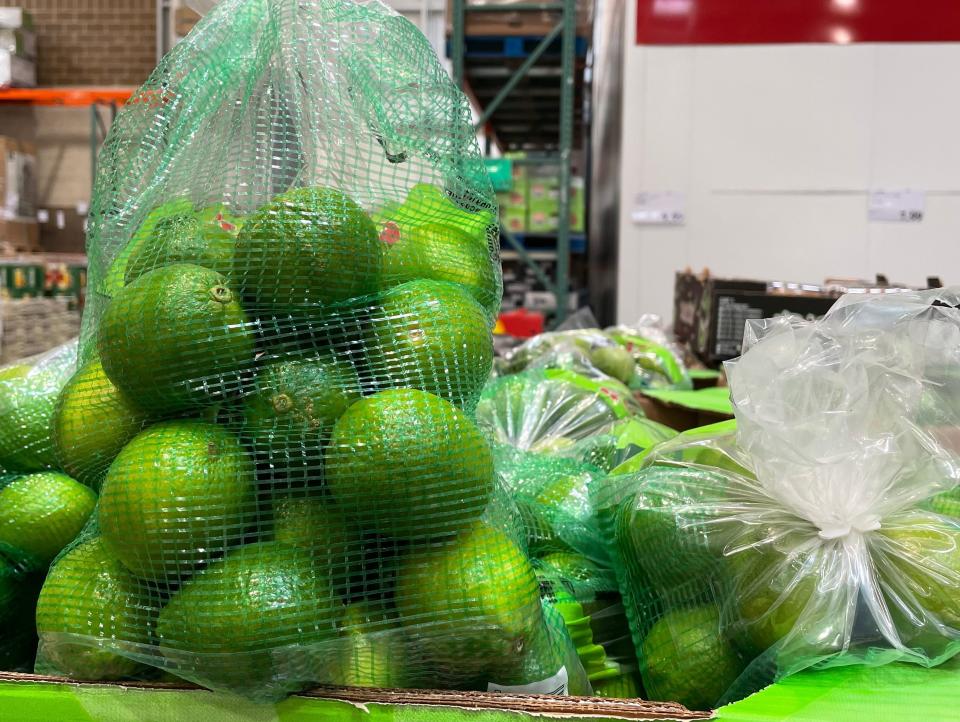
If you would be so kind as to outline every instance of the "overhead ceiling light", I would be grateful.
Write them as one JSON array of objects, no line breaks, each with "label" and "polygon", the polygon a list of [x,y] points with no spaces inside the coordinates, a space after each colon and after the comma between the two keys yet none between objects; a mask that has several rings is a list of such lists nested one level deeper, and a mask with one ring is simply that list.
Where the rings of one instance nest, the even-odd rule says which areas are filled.
[{"label": "overhead ceiling light", "polygon": [[694,0],[654,0],[652,10],[654,15],[673,16],[687,15],[692,11],[694,4]]},{"label": "overhead ceiling light", "polygon": [[832,4],[835,9],[846,12],[849,12],[857,10],[859,6],[859,0],[832,0]]},{"label": "overhead ceiling light", "polygon": [[832,43],[844,45],[849,44],[853,41],[853,36],[849,29],[843,26],[836,26],[829,32]]}]

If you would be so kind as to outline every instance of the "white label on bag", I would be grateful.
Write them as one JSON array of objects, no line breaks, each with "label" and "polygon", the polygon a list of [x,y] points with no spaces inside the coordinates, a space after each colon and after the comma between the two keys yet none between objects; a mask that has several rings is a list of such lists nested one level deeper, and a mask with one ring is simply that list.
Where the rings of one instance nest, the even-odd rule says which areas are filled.
[{"label": "white label on bag", "polygon": [[890,191],[879,190],[870,192],[868,200],[868,220],[884,222],[919,222],[923,220],[925,205],[925,195],[924,191],[902,190],[896,190]]},{"label": "white label on bag", "polygon": [[488,692],[507,692],[529,694],[554,695],[566,695],[568,691],[568,674],[564,665],[555,675],[540,681],[522,685],[500,685],[492,682],[488,683]]}]

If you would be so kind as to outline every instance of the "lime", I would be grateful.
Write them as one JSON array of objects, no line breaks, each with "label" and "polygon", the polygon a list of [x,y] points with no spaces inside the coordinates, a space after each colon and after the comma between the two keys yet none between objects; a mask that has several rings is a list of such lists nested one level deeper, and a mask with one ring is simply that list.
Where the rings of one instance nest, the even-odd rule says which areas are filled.
[{"label": "lime", "polygon": [[54,441],[59,462],[64,470],[87,485],[97,488],[109,465],[126,443],[140,431],[147,417],[126,394],[119,390],[107,377],[99,360],[94,359],[83,366],[66,385],[60,395],[53,422]]},{"label": "lime", "polygon": [[157,424],[138,434],[118,455],[104,479],[99,508],[99,520],[104,546],[134,574],[144,579],[177,581],[191,574],[195,565],[209,560],[242,539],[254,508],[254,469],[251,457],[233,433],[218,425],[192,420],[176,420]]},{"label": "lime", "polygon": [[462,288],[452,284],[433,281],[413,281],[392,288],[382,295],[380,305],[372,314],[371,330],[366,349],[366,354],[371,373],[381,388],[409,387],[424,390],[463,406],[474,404],[491,370],[493,350],[491,333],[485,312]]},{"label": "lime", "polygon": [[269,362],[260,369],[256,382],[257,390],[246,399],[245,431],[259,457],[269,458],[272,472],[309,481],[322,479],[323,446],[328,440],[334,424],[350,404],[359,398],[359,382],[350,362],[340,361],[331,354],[311,358],[283,358]]},{"label": "lime", "polygon": [[343,192],[329,187],[295,188],[279,195],[256,211],[246,222],[237,239],[235,279],[251,309],[293,311],[305,306],[336,303],[376,292],[379,281],[380,250],[376,228],[364,210]]},{"label": "lime", "polygon": [[171,413],[210,404],[238,390],[243,379],[242,370],[252,364],[254,352],[253,336],[238,300],[223,276],[212,270],[189,264],[177,264],[153,270],[118,292],[107,307],[99,328],[98,347],[104,370],[110,379],[138,405],[150,411]]},{"label": "lime", "polygon": [[187,198],[178,198],[160,205],[149,212],[126,244],[115,257],[105,276],[101,285],[101,291],[107,298],[111,298],[126,284],[126,272],[130,257],[151,237],[157,224],[165,219],[187,216],[192,210],[192,204]]},{"label": "lime", "polygon": [[177,675],[217,687],[245,691],[279,680],[289,691],[328,676],[323,670],[331,664],[327,658],[338,633],[337,626],[342,608],[327,579],[312,565],[308,556],[289,546],[272,542],[243,546],[198,572],[173,596],[159,615],[157,633],[161,650]]},{"label": "lime", "polygon": [[[877,534],[888,563],[881,568],[881,573],[887,577],[887,584],[902,597],[911,600],[910,604],[915,614],[927,613],[936,617],[940,622],[956,631],[960,631],[960,594],[956,591],[960,585],[960,523],[930,515],[916,515],[908,522],[898,522],[882,528]],[[893,576],[891,566],[898,573]]]},{"label": "lime", "polygon": [[395,592],[395,603],[408,637],[434,668],[464,679],[472,679],[481,673],[515,668],[528,645],[534,642],[542,624],[538,584],[532,565],[519,546],[502,531],[484,522],[475,522],[472,526],[447,543],[414,549],[401,561]]},{"label": "lime", "polygon": [[[739,615],[738,625],[745,633],[753,652],[758,654],[772,647],[792,633],[802,633],[822,644],[832,644],[844,636],[842,615],[833,614],[828,604],[819,619],[811,618],[808,608],[817,609],[817,588],[822,570],[845,562],[838,558],[828,560],[837,551],[827,548],[815,553],[826,555],[818,558],[793,553],[806,541],[797,534],[788,534],[770,542],[742,549],[726,558],[732,575],[733,591]],[[779,530],[759,528],[750,532],[757,539],[772,538]],[[751,540],[744,538],[737,542],[738,546],[748,545]]]},{"label": "lime", "polygon": [[672,610],[659,619],[644,639],[642,646],[642,676],[647,695],[651,700],[678,701],[692,710],[707,710],[713,707],[740,675],[745,665],[722,633],[718,611],[712,605]]},{"label": "lime", "polygon": [[434,222],[422,225],[397,226],[393,235],[386,231],[381,234],[383,258],[383,286],[387,287],[419,279],[450,282],[459,285],[469,292],[491,315],[499,306],[500,294],[496,264],[483,236],[479,241],[459,229]]},{"label": "lime", "polygon": [[635,373],[636,365],[629,351],[617,345],[611,346],[598,346],[589,352],[590,361],[601,372],[625,384],[629,384]]},{"label": "lime", "polygon": [[191,211],[158,219],[154,224],[150,233],[133,246],[125,267],[125,284],[129,284],[153,269],[179,263],[190,263],[211,269],[226,275],[232,270],[237,225],[217,220],[217,216],[223,217],[222,213],[195,213]]},{"label": "lime", "polygon": [[149,644],[153,612],[147,590],[114,558],[109,554],[99,538],[92,538],[76,546],[64,555],[50,571],[43,586],[37,606],[36,621],[41,641],[41,656],[50,662],[62,673],[78,679],[106,680],[133,676],[143,666],[117,653],[120,646],[133,653],[144,653],[137,647]]},{"label": "lime", "polygon": [[297,548],[309,556],[320,569],[331,581],[338,592],[346,592],[351,570],[361,562],[360,556],[362,552],[359,532],[345,521],[341,512],[329,500],[316,496],[297,497],[292,496],[275,500],[273,506],[273,538],[277,542]]},{"label": "lime", "polygon": [[62,385],[61,370],[53,368],[40,368],[30,369],[24,365],[7,368],[0,380],[0,468],[8,471],[31,472],[52,468],[56,464],[54,444],[51,435],[51,428],[57,397]]},{"label": "lime", "polygon": [[76,537],[85,524],[96,504],[96,495],[92,490],[69,477],[56,472],[43,472],[25,476],[10,483],[0,491],[0,550],[27,568],[44,570],[59,552]]},{"label": "lime", "polygon": [[397,622],[395,613],[391,615],[379,605],[363,602],[353,602],[346,609],[341,627],[341,640],[338,646],[338,659],[330,678],[322,681],[328,684],[353,687],[400,688],[408,685],[406,653],[403,634]]},{"label": "lime", "polygon": [[494,474],[492,455],[486,441],[467,415],[448,402],[423,391],[408,389],[396,389],[379,393],[354,403],[336,423],[327,454],[327,484],[343,510],[364,530],[379,532],[395,538],[421,538],[457,533],[479,517],[486,505],[493,486]]}]

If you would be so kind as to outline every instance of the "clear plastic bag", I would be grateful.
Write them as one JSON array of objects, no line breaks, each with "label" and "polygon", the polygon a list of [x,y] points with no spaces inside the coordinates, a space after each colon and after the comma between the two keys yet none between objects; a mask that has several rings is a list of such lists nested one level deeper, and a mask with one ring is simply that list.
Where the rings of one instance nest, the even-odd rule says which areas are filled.
[{"label": "clear plastic bag", "polygon": [[495,379],[486,386],[477,409],[477,420],[493,441],[536,452],[558,452],[574,445],[577,441],[609,431],[617,421],[633,416],[643,416],[642,411],[627,388],[612,379],[598,380],[561,369],[527,371]]},{"label": "clear plastic bag", "polygon": [[636,370],[630,388],[659,388],[692,389],[692,384],[681,349],[667,333],[659,316],[647,314],[631,325],[620,325],[607,328],[604,333],[627,351],[636,363]]},{"label": "clear plastic bag", "polygon": [[446,75],[426,39],[409,22],[379,3],[344,0],[222,0],[166,58],[118,116],[100,156],[88,237],[91,294],[83,320],[80,373],[61,403],[111,418],[95,438],[83,434],[83,414],[63,412],[58,423],[62,464],[100,490],[95,522],[54,564],[38,600],[39,670],[98,680],[169,673],[214,688],[265,700],[321,683],[462,688],[537,682],[558,660],[515,509],[496,479],[490,446],[475,424],[474,410],[492,361],[491,325],[501,290],[494,197],[476,142],[468,102]]},{"label": "clear plastic bag", "polygon": [[617,570],[648,695],[704,708],[739,698],[776,679],[811,666],[905,661],[937,665],[960,651],[960,521],[927,511],[930,500],[957,487],[960,477],[957,449],[950,443],[960,422],[953,377],[942,370],[960,366],[960,297],[954,289],[871,298],[846,296],[818,322],[780,319],[749,325],[745,354],[726,366],[737,417],[736,433],[689,432],[656,448],[638,474],[608,477],[594,492],[594,503],[614,545]]}]

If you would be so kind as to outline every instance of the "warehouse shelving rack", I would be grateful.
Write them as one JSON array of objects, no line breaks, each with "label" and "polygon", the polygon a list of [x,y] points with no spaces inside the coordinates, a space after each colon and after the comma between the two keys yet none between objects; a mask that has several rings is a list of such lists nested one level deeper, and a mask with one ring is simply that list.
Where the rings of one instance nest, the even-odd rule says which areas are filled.
[{"label": "warehouse shelving rack", "polygon": [[[507,229],[501,229],[501,237],[557,300],[553,323],[560,323],[568,313],[571,241],[570,218],[570,183],[576,113],[575,100],[582,73],[577,73],[577,56],[585,53],[585,41],[576,37],[576,0],[475,5],[462,0],[452,0],[452,29],[449,48],[455,82],[478,102],[480,116],[475,129],[497,139],[499,144],[548,153],[556,159],[559,177],[558,224],[556,235],[556,278],[549,279],[525,244]],[[560,20],[545,36],[537,38],[516,35],[473,38],[465,36],[466,13],[499,13],[524,11],[558,11]],[[559,57],[559,66],[545,66],[539,61],[550,55]],[[510,71],[503,58],[512,58],[517,66]],[[549,83],[558,78],[559,94]],[[496,88],[499,79],[505,80]]]}]

